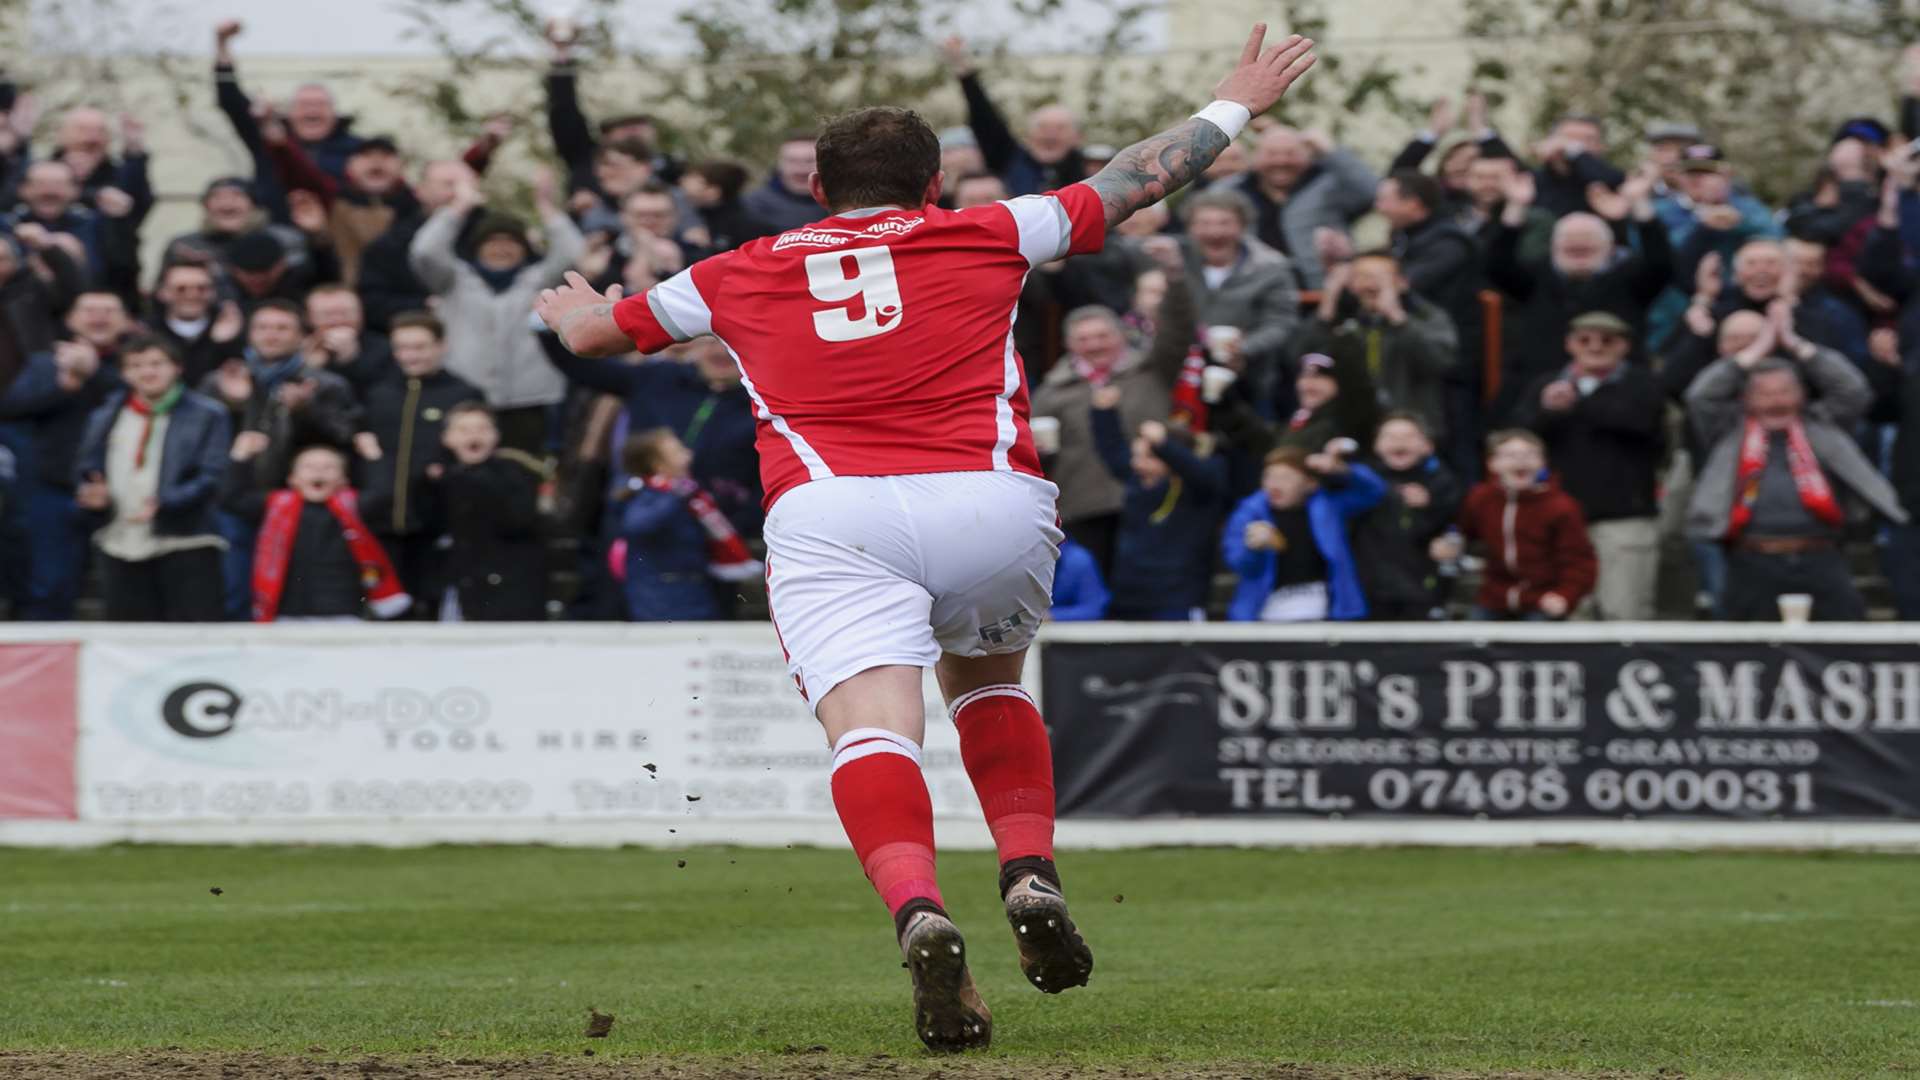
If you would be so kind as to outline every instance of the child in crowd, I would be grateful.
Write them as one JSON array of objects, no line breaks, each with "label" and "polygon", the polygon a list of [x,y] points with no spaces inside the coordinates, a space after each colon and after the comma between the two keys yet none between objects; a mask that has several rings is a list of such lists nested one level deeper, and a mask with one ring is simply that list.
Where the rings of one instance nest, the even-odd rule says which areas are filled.
[{"label": "child in crowd", "polygon": [[1378,621],[1412,621],[1445,618],[1443,580],[1429,550],[1432,541],[1452,525],[1463,495],[1459,482],[1438,457],[1423,418],[1409,411],[1389,412],[1375,436],[1371,465],[1388,487],[1385,499],[1361,520],[1353,535],[1353,546],[1369,608],[1369,618]]},{"label": "child in crowd", "polygon": [[1063,538],[1060,544],[1052,593],[1051,621],[1059,622],[1100,620],[1105,619],[1111,595],[1101,577],[1096,560],[1088,550],[1070,538]]},{"label": "child in crowd", "polygon": [[[412,605],[387,555],[359,515],[357,493],[348,485],[346,456],[331,446],[310,446],[295,453],[286,487],[266,493],[249,483],[254,470],[243,467],[228,470],[226,509],[258,529],[252,572],[253,618],[260,623],[281,620],[342,621],[357,619],[365,608],[384,620],[402,615]],[[269,447],[266,434],[248,430],[237,437],[230,455],[242,467]]]},{"label": "child in crowd", "polygon": [[1094,391],[1091,424],[1096,447],[1107,470],[1126,486],[1110,584],[1114,596],[1107,617],[1118,620],[1161,621],[1203,621],[1211,575],[1213,540],[1226,497],[1226,472],[1223,461],[1195,453],[1193,435],[1155,420],[1144,422],[1129,447],[1119,416],[1120,389],[1108,385]]},{"label": "child in crowd", "polygon": [[454,461],[437,473],[437,494],[452,544],[446,556],[447,591],[440,615],[441,621],[536,621],[546,618],[546,560],[539,527],[538,501],[544,470],[540,462],[516,450],[499,448],[500,435],[491,410],[477,401],[456,404],[448,411],[440,441]]},{"label": "child in crowd", "polygon": [[719,619],[725,616],[711,579],[734,581],[762,576],[763,568],[710,496],[691,478],[693,454],[670,429],[656,428],[630,436],[623,450],[623,464],[630,478],[622,495],[619,528],[620,541],[613,556],[624,573],[629,618],[634,621],[690,621]]},{"label": "child in crowd", "polygon": [[1343,461],[1344,441],[1337,440],[1319,453],[1310,454],[1297,447],[1281,447],[1266,455],[1260,489],[1241,502],[1228,522],[1222,541],[1225,562],[1240,579],[1228,611],[1229,620],[1283,622],[1365,619],[1368,609],[1348,540],[1351,521],[1380,503],[1387,486],[1369,467]]},{"label": "child in crowd", "polygon": [[[1545,621],[1567,618],[1592,590],[1597,577],[1597,563],[1579,504],[1556,485],[1548,471],[1543,440],[1528,430],[1514,429],[1494,433],[1488,440],[1488,478],[1470,491],[1460,512],[1459,525],[1465,542],[1481,541],[1486,550],[1486,561],[1473,619]],[[1444,536],[1434,541],[1431,553],[1436,560],[1448,561],[1461,555],[1462,541]]]}]

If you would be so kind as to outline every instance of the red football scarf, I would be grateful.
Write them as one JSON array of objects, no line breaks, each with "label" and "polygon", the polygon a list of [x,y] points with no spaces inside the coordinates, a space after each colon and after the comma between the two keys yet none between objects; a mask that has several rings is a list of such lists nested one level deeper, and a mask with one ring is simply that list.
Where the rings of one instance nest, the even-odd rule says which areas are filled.
[{"label": "red football scarf", "polygon": [[[1787,461],[1802,503],[1812,515],[1827,525],[1837,528],[1844,524],[1844,512],[1814,455],[1802,423],[1796,419],[1788,430]],[[1728,539],[1736,539],[1750,523],[1770,448],[1769,434],[1750,418],[1743,433],[1737,470],[1736,497],[1726,534]]]},{"label": "red football scarf", "polygon": [[183,384],[177,383],[156,401],[148,402],[137,394],[129,394],[126,407],[144,419],[134,463],[136,469],[143,467],[148,448],[151,442],[156,418],[168,415],[181,399],[184,389]]},{"label": "red football scarf", "polygon": [[1184,416],[1188,418],[1190,429],[1196,432],[1207,430],[1210,416],[1209,408],[1202,396],[1202,374],[1207,364],[1206,353],[1198,346],[1191,347],[1172,392],[1173,407],[1172,415],[1176,420]]},{"label": "red football scarf", "polygon": [[745,543],[708,493],[692,479],[675,480],[653,475],[645,480],[646,486],[652,490],[666,492],[682,498],[707,534],[708,573],[721,580],[736,581],[758,577],[764,572],[761,564],[753,558]]},{"label": "red football scarf", "polygon": [[[264,519],[258,534],[253,571],[254,619],[257,623],[274,621],[281,600],[304,499],[291,489],[282,489],[269,494]],[[358,513],[356,494],[350,489],[340,490],[325,503],[339,524],[352,555],[361,568],[361,582],[374,613],[388,619],[402,613],[411,604],[386,553],[365,526]]]},{"label": "red football scarf", "polygon": [[1077,355],[1070,355],[1070,360],[1076,373],[1095,387],[1102,387],[1106,385],[1113,373],[1112,365],[1102,368],[1097,368],[1089,362]]}]

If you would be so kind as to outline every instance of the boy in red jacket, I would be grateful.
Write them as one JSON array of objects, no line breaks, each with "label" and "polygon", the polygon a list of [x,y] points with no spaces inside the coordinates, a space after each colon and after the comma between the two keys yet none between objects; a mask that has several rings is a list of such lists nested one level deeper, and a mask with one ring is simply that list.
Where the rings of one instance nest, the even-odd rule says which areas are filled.
[{"label": "boy in red jacket", "polygon": [[1432,553],[1439,562],[1458,557],[1463,542],[1481,541],[1485,548],[1485,566],[1472,617],[1477,620],[1556,620],[1566,618],[1592,590],[1597,576],[1597,562],[1579,504],[1556,486],[1546,468],[1544,443],[1529,430],[1509,430],[1494,433],[1488,440],[1488,479],[1472,489],[1461,508],[1459,522],[1462,538],[1436,538]]}]

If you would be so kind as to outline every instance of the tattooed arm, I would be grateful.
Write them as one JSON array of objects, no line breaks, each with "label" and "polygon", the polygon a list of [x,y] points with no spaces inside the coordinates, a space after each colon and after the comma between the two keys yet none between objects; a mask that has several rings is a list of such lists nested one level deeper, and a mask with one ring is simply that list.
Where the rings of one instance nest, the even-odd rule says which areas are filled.
[{"label": "tattooed arm", "polygon": [[595,291],[580,274],[569,271],[560,287],[543,290],[535,304],[535,312],[558,337],[567,350],[582,358],[601,358],[621,355],[634,351],[636,345],[619,326],[613,317],[613,307],[622,297],[621,285],[615,284],[603,295]]},{"label": "tattooed arm", "polygon": [[[1233,135],[1211,120],[1197,116],[1124,150],[1087,182],[1100,194],[1109,229],[1140,209],[1159,201],[1200,176],[1230,144]],[[1246,43],[1238,66],[1215,88],[1215,101],[1237,103],[1255,116],[1272,107],[1299,76],[1314,64],[1313,41],[1294,35],[1273,48],[1262,51],[1266,26],[1258,23]]]},{"label": "tattooed arm", "polygon": [[1204,173],[1231,142],[1226,132],[1211,122],[1197,117],[1124,149],[1088,182],[1099,194],[1106,213],[1107,228],[1114,227],[1140,209],[1158,202]]}]

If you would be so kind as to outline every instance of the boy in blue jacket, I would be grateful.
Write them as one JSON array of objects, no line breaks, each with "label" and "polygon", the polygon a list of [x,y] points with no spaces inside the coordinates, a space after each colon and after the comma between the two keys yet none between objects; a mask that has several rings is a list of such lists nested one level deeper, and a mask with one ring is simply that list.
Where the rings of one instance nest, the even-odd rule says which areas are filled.
[{"label": "boy in blue jacket", "polygon": [[1068,537],[1061,541],[1051,597],[1052,605],[1049,617],[1054,622],[1093,621],[1105,618],[1111,595],[1101,577],[1097,562],[1090,551]]},{"label": "boy in blue jacket", "polygon": [[1110,584],[1113,597],[1107,616],[1115,620],[1154,621],[1203,621],[1212,570],[1213,537],[1227,498],[1226,463],[1215,457],[1195,454],[1192,435],[1157,421],[1144,422],[1130,445],[1123,432],[1117,409],[1120,392],[1110,385],[1095,392],[1091,417],[1095,445],[1106,468],[1126,486]]},{"label": "boy in blue jacket", "polygon": [[1221,539],[1226,563],[1241,578],[1229,607],[1229,620],[1286,622],[1365,619],[1368,610],[1348,538],[1352,520],[1379,504],[1387,493],[1385,483],[1368,466],[1346,463],[1338,449],[1349,440],[1336,440],[1317,455],[1292,446],[1274,450],[1265,457],[1260,489],[1238,504]]}]

